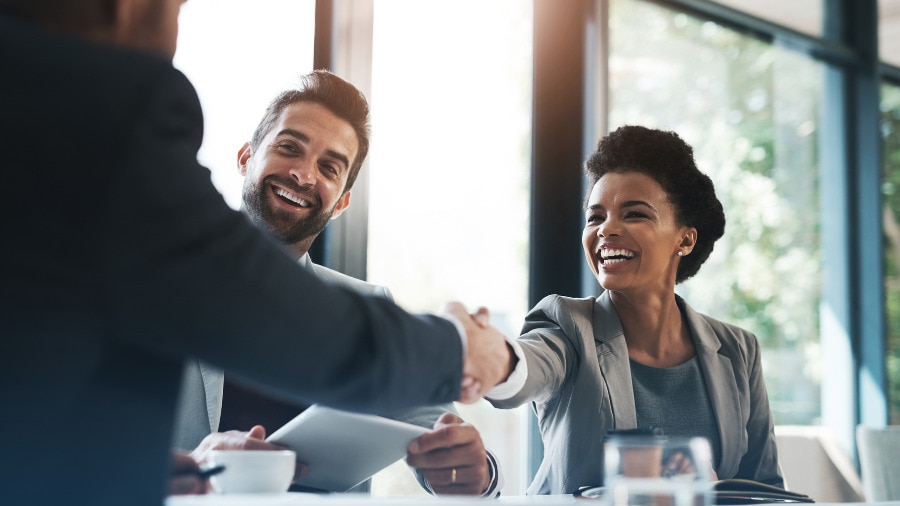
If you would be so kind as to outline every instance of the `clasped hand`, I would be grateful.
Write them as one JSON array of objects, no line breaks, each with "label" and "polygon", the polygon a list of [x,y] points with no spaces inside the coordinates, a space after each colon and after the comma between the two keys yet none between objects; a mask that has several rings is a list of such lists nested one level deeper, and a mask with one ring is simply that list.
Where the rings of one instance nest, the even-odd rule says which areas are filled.
[{"label": "clasped hand", "polygon": [[464,364],[463,377],[459,401],[465,403],[473,403],[481,399],[496,385],[506,380],[515,365],[515,355],[503,334],[489,324],[489,311],[481,306],[471,315],[460,302],[450,302],[444,306],[443,313],[451,316],[461,323],[467,338],[467,351]]}]

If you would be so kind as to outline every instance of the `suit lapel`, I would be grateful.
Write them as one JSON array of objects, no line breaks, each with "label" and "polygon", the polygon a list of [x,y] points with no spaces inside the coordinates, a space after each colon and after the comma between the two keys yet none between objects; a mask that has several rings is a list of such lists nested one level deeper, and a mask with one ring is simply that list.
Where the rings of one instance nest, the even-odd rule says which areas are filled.
[{"label": "suit lapel", "polygon": [[221,415],[223,390],[224,386],[224,373],[221,371],[202,362],[198,362],[205,392],[207,412],[211,433],[218,432],[218,429]]},{"label": "suit lapel", "polygon": [[689,306],[679,296],[678,301],[685,314],[695,342],[696,351],[704,376],[706,386],[716,419],[720,438],[722,454],[718,469],[720,475],[729,476],[736,474],[741,456],[738,452],[742,446],[739,442],[744,434],[739,402],[739,394],[731,361],[717,352],[721,346],[719,339],[703,317]]},{"label": "suit lapel", "polygon": [[595,342],[600,371],[603,376],[608,393],[614,421],[614,429],[628,429],[637,427],[635,404],[628,352],[621,323],[613,307],[608,291],[604,291],[597,299],[594,309],[593,324]]}]

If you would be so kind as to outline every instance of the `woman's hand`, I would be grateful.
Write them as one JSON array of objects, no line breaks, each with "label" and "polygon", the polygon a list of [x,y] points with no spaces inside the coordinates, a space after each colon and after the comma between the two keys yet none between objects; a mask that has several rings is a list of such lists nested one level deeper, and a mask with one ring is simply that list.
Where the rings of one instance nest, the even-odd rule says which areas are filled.
[{"label": "woman's hand", "polygon": [[[663,477],[669,477],[684,474],[691,474],[696,473],[696,471],[693,460],[688,456],[682,452],[676,452],[669,457],[663,468],[661,473]],[[715,470],[710,467],[709,471],[711,481],[717,481],[718,479]]]}]

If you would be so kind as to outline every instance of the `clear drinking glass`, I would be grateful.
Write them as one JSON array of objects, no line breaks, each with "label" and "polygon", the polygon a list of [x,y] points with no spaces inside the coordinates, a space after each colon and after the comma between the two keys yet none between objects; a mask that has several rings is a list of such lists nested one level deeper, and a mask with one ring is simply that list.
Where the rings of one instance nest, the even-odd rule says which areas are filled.
[{"label": "clear drinking glass", "polygon": [[605,488],[603,496],[607,506],[702,506],[711,505],[712,470],[710,445],[706,439],[697,437],[691,438],[668,437],[651,435],[610,436],[605,443],[605,460],[604,464]]}]

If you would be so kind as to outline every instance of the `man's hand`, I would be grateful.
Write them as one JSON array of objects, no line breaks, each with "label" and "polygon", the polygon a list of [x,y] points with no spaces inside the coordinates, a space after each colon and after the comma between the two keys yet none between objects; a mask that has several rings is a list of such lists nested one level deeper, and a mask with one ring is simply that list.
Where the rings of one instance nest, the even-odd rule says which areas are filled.
[{"label": "man's hand", "polygon": [[189,454],[179,451],[173,451],[172,456],[172,464],[171,468],[172,476],[169,483],[169,495],[204,494],[207,490],[207,481],[199,478],[200,468],[198,464]]},{"label": "man's hand", "polygon": [[484,397],[487,392],[496,385],[506,380],[512,370],[514,356],[504,336],[496,329],[489,325],[489,315],[487,309],[479,308],[474,315],[470,315],[462,304],[454,301],[445,305],[443,312],[456,318],[462,325],[467,337],[467,354],[465,358],[460,402],[473,403]]},{"label": "man's hand", "polygon": [[417,469],[424,477],[435,494],[458,494],[481,495],[491,482],[487,454],[479,433],[476,428],[451,413],[446,413],[434,424],[434,430],[417,438],[409,445],[406,460],[409,465]]},{"label": "man's hand", "polygon": [[[266,433],[265,428],[260,425],[255,425],[248,432],[232,431],[210,434],[203,439],[196,449],[191,452],[192,457],[201,464],[205,463],[208,452],[212,450],[282,450],[286,448],[265,441]],[[295,471],[295,479],[308,474],[309,470],[307,465],[298,460]]]}]

